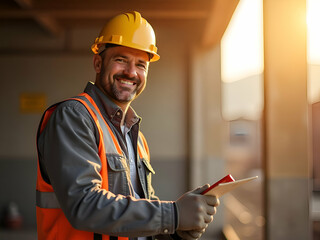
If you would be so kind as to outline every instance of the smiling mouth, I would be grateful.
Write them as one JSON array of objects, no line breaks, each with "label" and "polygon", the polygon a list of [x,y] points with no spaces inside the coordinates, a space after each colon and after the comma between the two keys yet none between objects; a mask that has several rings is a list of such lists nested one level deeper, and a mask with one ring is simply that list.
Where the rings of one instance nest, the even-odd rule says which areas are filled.
[{"label": "smiling mouth", "polygon": [[135,84],[137,83],[126,80],[118,79],[119,82],[123,84],[129,85],[133,86],[131,85],[137,85]]}]

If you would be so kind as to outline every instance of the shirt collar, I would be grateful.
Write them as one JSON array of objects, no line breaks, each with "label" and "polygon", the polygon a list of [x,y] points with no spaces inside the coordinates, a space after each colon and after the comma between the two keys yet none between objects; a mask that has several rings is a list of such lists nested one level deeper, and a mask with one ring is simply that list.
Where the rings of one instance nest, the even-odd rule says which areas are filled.
[{"label": "shirt collar", "polygon": [[[119,126],[122,118],[123,112],[121,108],[112,101],[92,82],[89,82],[86,87],[84,91],[92,97],[101,111],[101,109],[104,110],[100,112],[104,115],[114,123]],[[132,107],[130,106],[127,111],[127,113],[125,119],[125,123],[128,128],[131,128],[134,124],[138,123],[142,120],[141,119],[136,113]]]}]

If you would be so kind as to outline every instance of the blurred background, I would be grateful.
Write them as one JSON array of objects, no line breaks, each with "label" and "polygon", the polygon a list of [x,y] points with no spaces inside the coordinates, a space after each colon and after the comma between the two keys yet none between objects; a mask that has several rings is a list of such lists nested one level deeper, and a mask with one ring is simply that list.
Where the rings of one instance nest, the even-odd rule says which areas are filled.
[{"label": "blurred background", "polygon": [[1,89],[0,181],[1,185],[0,204],[0,239],[36,239],[35,190],[37,160],[35,142],[36,131],[43,111],[51,104],[82,92],[87,82],[95,80],[90,47],[106,21],[116,14],[133,10],[139,11],[152,25],[156,33],[160,61],[151,64],[147,87],[143,94],[132,105],[142,118],[142,129],[149,143],[152,164],[156,172],[153,178],[153,184],[159,197],[164,200],[175,200],[186,191],[205,183],[212,183],[230,173],[237,179],[254,176],[260,178],[222,197],[220,206],[214,221],[203,236],[204,240],[226,239],[231,240],[246,239],[251,240],[320,239],[320,14],[320,0],[126,0],[118,1],[96,0],[1,0],[0,5],[0,67]]}]

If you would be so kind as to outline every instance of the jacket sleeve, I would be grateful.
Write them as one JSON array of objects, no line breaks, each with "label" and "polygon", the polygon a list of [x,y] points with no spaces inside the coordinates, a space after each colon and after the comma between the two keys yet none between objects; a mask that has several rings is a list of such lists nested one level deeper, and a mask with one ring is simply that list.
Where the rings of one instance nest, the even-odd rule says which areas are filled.
[{"label": "jacket sleeve", "polygon": [[59,203],[64,213],[71,224],[76,229],[110,235],[119,236],[135,237],[140,236],[150,236],[160,234],[172,234],[175,230],[175,219],[174,206],[173,202],[165,201],[140,199],[138,200],[130,196],[116,195],[101,188],[101,177],[100,173],[101,163],[98,153],[97,145],[96,128],[92,118],[84,106],[77,101],[71,100],[60,104],[50,118],[45,128],[38,138],[39,161],[41,162],[42,170],[42,174],[47,176],[56,194]]}]

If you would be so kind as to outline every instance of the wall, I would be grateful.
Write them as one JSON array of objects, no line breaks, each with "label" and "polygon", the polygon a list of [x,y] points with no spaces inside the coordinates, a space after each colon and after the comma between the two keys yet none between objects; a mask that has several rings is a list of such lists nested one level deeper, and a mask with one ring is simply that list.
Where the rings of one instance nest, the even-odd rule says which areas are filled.
[{"label": "wall", "polygon": [[[2,188],[4,193],[0,198],[0,206],[1,212],[6,205],[11,201],[17,203],[24,218],[24,225],[26,228],[35,227],[35,195],[36,163],[36,152],[35,143],[37,126],[40,120],[41,114],[28,113],[24,114],[20,112],[19,101],[19,97],[21,93],[29,93],[38,92],[46,94],[48,103],[52,103],[62,99],[66,96],[71,96],[76,94],[82,90],[87,78],[91,75],[87,66],[89,62],[88,57],[67,55],[53,55],[38,55],[34,56],[28,55],[21,56],[17,55],[10,55],[0,56],[1,75],[2,81],[1,99],[0,103],[2,114],[0,128],[1,133],[0,138],[1,143],[0,148],[0,182],[5,183]],[[77,71],[78,67],[84,70],[81,72]]]},{"label": "wall", "polygon": [[309,204],[311,192],[310,185],[310,155],[311,151],[309,119],[310,115],[307,96],[307,90],[306,11],[306,0],[287,0],[281,1],[269,0],[264,2],[264,19],[265,67],[264,73],[265,87],[265,130],[264,135],[265,153],[266,189],[267,239],[311,239],[311,228],[309,212]]},{"label": "wall", "polygon": [[[3,187],[4,191],[0,198],[0,211],[4,208],[10,200],[14,200],[19,206],[25,220],[24,227],[35,228],[35,189],[36,163],[35,138],[37,126],[42,113],[32,113],[22,114],[19,109],[19,97],[21,93],[44,93],[47,97],[47,105],[74,95],[82,91],[87,81],[94,80],[95,76],[92,67],[92,56],[89,47],[100,29],[79,28],[68,32],[64,35],[56,38],[49,37],[40,29],[26,20],[5,28],[0,24],[1,39],[0,44],[0,55],[1,99],[0,103],[2,114],[0,121],[0,142],[0,182],[8,184]],[[160,197],[165,200],[174,200],[186,190],[186,127],[185,118],[187,107],[185,103],[186,95],[186,87],[185,83],[186,75],[185,53],[188,45],[186,41],[181,43],[181,39],[186,31],[177,31],[177,27],[167,25],[155,29],[158,36],[158,45],[161,58],[159,62],[151,64],[147,88],[134,104],[134,108],[143,118],[142,129],[148,140],[151,151],[153,164],[157,173],[154,178],[154,185]]]},{"label": "wall", "polygon": [[[224,148],[226,141],[226,122],[222,119],[221,108],[221,86],[220,53],[220,46],[208,49],[201,49],[197,48],[193,49],[191,58],[190,99],[190,137],[190,153],[191,157],[190,162],[190,174],[192,187],[200,186],[206,183],[211,184],[226,175],[225,170]],[[210,224],[203,237],[210,239],[214,236],[218,237],[217,235],[223,226],[224,207],[222,197],[221,204],[215,217],[214,224]]]}]

